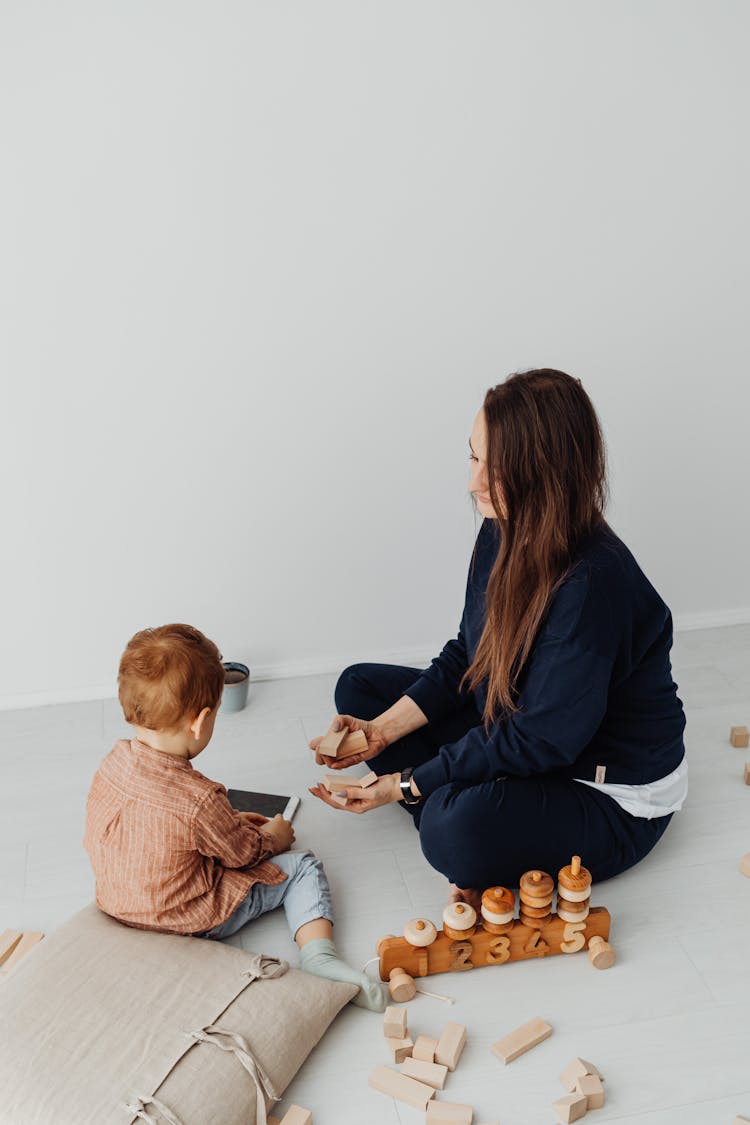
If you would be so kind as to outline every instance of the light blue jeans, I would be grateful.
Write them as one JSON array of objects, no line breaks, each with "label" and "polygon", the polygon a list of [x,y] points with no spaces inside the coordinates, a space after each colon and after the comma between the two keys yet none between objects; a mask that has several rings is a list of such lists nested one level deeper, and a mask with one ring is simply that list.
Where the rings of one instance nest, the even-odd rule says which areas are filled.
[{"label": "light blue jeans", "polygon": [[272,861],[287,875],[287,880],[277,885],[253,884],[245,898],[226,921],[218,926],[198,936],[215,939],[225,938],[235,933],[247,923],[279,906],[284,906],[290,932],[293,938],[301,926],[316,919],[323,918],[333,923],[332,901],[328,881],[321,862],[310,851],[289,851],[273,857]]}]

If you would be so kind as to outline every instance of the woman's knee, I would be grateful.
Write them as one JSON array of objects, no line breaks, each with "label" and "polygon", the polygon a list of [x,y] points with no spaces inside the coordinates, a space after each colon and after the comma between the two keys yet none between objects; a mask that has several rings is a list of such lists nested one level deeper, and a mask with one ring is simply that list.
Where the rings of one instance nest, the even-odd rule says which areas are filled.
[{"label": "woman's knee", "polygon": [[457,800],[456,786],[448,785],[433,792],[424,803],[419,824],[420,842],[423,853],[432,867],[446,876],[450,881],[462,886],[473,885],[465,879],[473,867],[472,859],[474,848],[474,818],[470,800]]}]

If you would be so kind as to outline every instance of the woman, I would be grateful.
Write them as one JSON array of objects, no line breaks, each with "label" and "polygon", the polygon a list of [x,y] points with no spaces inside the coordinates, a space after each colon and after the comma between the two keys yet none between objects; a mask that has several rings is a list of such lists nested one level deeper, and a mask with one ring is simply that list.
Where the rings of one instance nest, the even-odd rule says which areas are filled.
[{"label": "woman", "polygon": [[[515,375],[488,391],[472,430],[470,491],[483,518],[469,572],[464,612],[459,631],[426,670],[363,663],[344,670],[336,687],[337,725],[366,733],[367,750],[336,761],[319,755],[320,737],[310,742],[319,762],[339,770],[367,760],[380,779],[369,788],[352,793],[344,811],[361,813],[400,799],[413,817],[425,857],[454,884],[457,896],[476,903],[479,891],[491,885],[517,886],[521,873],[534,866],[554,873],[577,852],[597,880],[607,879],[638,862],[654,847],[687,794],[687,769],[683,745],[684,715],[671,673],[672,616],[628,550],[603,520],[606,486],[603,439],[595,410],[579,381],[559,371],[544,369]],[[320,785],[310,792],[340,809]]]}]

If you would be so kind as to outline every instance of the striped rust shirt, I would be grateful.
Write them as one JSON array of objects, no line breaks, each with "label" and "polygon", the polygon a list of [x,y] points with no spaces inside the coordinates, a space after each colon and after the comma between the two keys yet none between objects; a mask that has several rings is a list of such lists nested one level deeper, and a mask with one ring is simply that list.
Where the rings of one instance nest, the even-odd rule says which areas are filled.
[{"label": "striped rust shirt", "polygon": [[95,775],[88,798],[84,841],[96,878],[96,904],[109,915],[138,928],[185,934],[200,933],[226,922],[254,884],[279,885],[287,876],[268,859],[274,854],[272,840],[260,829],[242,820],[229,804],[225,787],[198,773],[187,759],[153,749],[134,739],[118,741]]}]

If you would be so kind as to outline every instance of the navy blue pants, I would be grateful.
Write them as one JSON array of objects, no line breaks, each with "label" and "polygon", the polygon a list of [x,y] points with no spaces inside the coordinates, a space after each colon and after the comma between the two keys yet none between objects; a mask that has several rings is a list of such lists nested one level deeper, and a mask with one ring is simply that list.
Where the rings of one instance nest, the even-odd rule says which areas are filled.
[{"label": "navy blue pants", "polygon": [[[578,854],[596,882],[607,879],[631,867],[648,854],[665,830],[672,816],[648,820],[628,814],[613,799],[590,786],[552,774],[526,778],[509,777],[477,784],[450,783],[433,792],[417,806],[403,806],[412,816],[420,836],[422,850],[430,865],[460,887],[482,890],[491,885],[518,886],[521,873],[538,867],[556,878],[558,870]],[[337,712],[369,721],[395,703],[420,674],[418,669],[379,664],[359,664],[345,669],[338,681],[335,694]],[[460,712],[447,719],[429,724],[397,741],[368,764],[379,775],[396,772],[409,765],[416,766],[432,758],[442,746],[458,739],[483,720],[473,703],[468,703]]]}]

